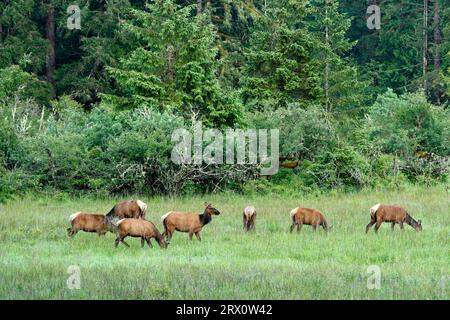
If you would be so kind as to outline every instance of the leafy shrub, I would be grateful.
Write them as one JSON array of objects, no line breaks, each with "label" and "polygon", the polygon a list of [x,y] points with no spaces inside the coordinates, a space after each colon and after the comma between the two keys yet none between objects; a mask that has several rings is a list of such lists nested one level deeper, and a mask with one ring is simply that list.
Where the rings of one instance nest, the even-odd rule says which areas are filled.
[{"label": "leafy shrub", "polygon": [[304,163],[300,169],[308,185],[323,189],[344,187],[352,187],[361,188],[370,184],[370,167],[366,159],[351,147],[347,146],[343,146],[323,153],[318,156],[315,162],[310,162]]},{"label": "leafy shrub", "polygon": [[403,157],[410,156],[417,152],[424,151],[437,154],[443,156],[450,155],[450,113],[442,108],[435,107],[427,102],[423,95],[409,93],[398,96],[390,90],[384,94],[379,96],[377,100],[370,110],[367,124],[367,130],[371,141],[375,144],[380,146],[383,152],[391,154],[397,154]]},{"label": "leafy shrub", "polygon": [[328,150],[336,145],[335,133],[331,124],[327,121],[325,113],[318,107],[313,106],[306,110],[300,108],[296,105],[292,105],[288,108],[280,108],[275,111],[255,112],[248,115],[249,122],[248,126],[252,128],[271,129],[280,129],[280,154],[282,158],[295,159],[314,159],[316,155]]}]

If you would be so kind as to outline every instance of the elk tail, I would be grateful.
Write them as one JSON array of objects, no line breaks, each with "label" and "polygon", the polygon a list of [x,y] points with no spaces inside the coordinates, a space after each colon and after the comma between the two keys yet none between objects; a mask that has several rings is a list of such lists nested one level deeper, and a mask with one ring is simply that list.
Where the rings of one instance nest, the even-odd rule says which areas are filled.
[{"label": "elk tail", "polygon": [[70,222],[71,222],[80,214],[82,213],[80,212],[76,212],[78,213],[75,213],[71,215],[70,214],[69,221]]},{"label": "elk tail", "polygon": [[298,209],[298,207],[290,211],[290,216],[293,218],[296,213]]},{"label": "elk tail", "polygon": [[171,211],[165,214],[161,217],[161,220],[163,223],[165,227],[165,219],[173,212]]},{"label": "elk tail", "polygon": [[139,207],[141,210],[142,215],[144,218],[147,210],[147,204],[140,200],[137,200],[137,203]]},{"label": "elk tail", "polygon": [[370,213],[371,217],[375,217],[375,215],[379,208],[381,204],[379,203],[370,208]]}]

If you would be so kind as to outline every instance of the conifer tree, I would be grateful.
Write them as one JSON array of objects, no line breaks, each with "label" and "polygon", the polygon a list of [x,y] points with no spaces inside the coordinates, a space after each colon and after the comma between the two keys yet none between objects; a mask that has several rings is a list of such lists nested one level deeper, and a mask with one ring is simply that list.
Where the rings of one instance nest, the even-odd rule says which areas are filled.
[{"label": "conifer tree", "polygon": [[286,107],[290,103],[298,102],[303,105],[312,101],[317,101],[321,94],[319,66],[313,58],[314,49],[317,44],[317,39],[309,32],[306,22],[308,11],[307,2],[303,1],[269,1],[264,16],[256,22],[249,48],[245,54],[246,60],[242,82],[243,88],[243,98],[248,107],[257,109]]},{"label": "conifer tree", "polygon": [[36,0],[7,0],[0,3],[0,68],[5,68],[12,65],[20,65],[22,69],[40,75],[45,71],[46,59],[47,43],[40,31],[40,27],[36,12]]},{"label": "conifer tree", "polygon": [[138,44],[122,58],[119,67],[109,67],[108,71],[112,78],[116,81],[119,91],[117,95],[103,95],[105,101],[111,102],[119,108],[130,108],[145,104],[155,106],[161,109],[171,109],[181,113],[189,118],[193,116],[211,126],[233,125],[238,121],[240,116],[239,105],[234,97],[221,87],[217,75],[219,62],[216,58],[215,33],[207,15],[203,14],[192,16],[192,6],[180,7],[171,0],[158,0],[153,3],[147,5],[147,11],[131,10],[132,17],[123,23],[123,31],[132,35],[138,40]]},{"label": "conifer tree", "polygon": [[367,85],[359,80],[359,73],[355,63],[346,57],[356,42],[348,40],[347,33],[351,25],[351,19],[347,15],[340,12],[339,3],[337,0],[312,0],[311,3],[312,8],[311,13],[311,31],[319,40],[319,45],[315,48],[314,55],[318,62],[322,71],[323,102],[325,110],[329,112],[338,108],[342,110],[353,108],[364,100],[364,87]]}]

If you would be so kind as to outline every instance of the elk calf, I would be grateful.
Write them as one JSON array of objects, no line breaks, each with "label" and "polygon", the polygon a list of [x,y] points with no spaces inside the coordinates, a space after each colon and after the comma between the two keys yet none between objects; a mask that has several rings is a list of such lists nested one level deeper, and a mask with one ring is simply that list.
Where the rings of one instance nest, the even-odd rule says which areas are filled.
[{"label": "elk calf", "polygon": [[191,241],[194,233],[199,241],[201,241],[200,233],[203,227],[209,223],[210,223],[212,219],[212,215],[218,215],[221,213],[210,204],[205,203],[205,209],[203,214],[190,213],[176,212],[171,211],[162,216],[161,219],[164,225],[165,230],[163,234],[168,242],[170,241],[175,230],[181,232],[189,232],[189,238]]},{"label": "elk calf", "polygon": [[328,226],[327,222],[324,217],[322,213],[316,210],[308,208],[302,208],[298,207],[293,209],[290,213],[292,220],[292,224],[290,228],[290,232],[292,232],[296,226],[297,228],[297,232],[300,231],[303,225],[311,225],[316,232],[317,226],[322,226],[325,231],[331,230],[332,226]]},{"label": "elk calf", "polygon": [[253,206],[249,206],[245,208],[243,212],[243,227],[245,231],[255,230],[256,215],[256,211],[254,207]]},{"label": "elk calf", "polygon": [[71,228],[66,229],[69,237],[73,237],[78,231],[92,232],[96,232],[99,236],[108,233],[108,228],[106,219],[104,215],[79,212],[73,214],[68,218],[71,224]]},{"label": "elk calf", "polygon": [[118,221],[117,226],[117,237],[115,241],[116,248],[121,241],[124,244],[128,247],[130,246],[123,240],[128,236],[133,237],[141,237],[141,247],[144,247],[144,241],[146,241],[149,247],[152,247],[151,238],[155,238],[161,248],[166,248],[167,246],[166,242],[161,234],[154,224],[152,222],[142,219],[126,218]]},{"label": "elk calf", "polygon": [[391,228],[393,231],[396,223],[400,225],[400,229],[404,230],[403,224],[406,223],[417,231],[421,231],[422,227],[421,220],[417,221],[410,216],[406,210],[401,207],[397,205],[385,205],[379,203],[370,208],[370,221],[366,228],[366,234],[369,230],[375,223],[375,232],[377,232],[383,222],[391,222]]}]

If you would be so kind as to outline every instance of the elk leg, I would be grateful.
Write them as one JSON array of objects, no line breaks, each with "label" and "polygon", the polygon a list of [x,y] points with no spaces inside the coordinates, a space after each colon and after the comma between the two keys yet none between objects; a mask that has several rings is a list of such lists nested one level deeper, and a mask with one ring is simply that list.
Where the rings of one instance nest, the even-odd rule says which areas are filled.
[{"label": "elk leg", "polygon": [[376,220],[372,218],[371,219],[369,223],[366,227],[366,232],[367,234],[369,230],[376,222]]},{"label": "elk leg", "polygon": [[201,241],[200,232],[196,232],[195,234],[197,239],[199,240],[197,241]]},{"label": "elk leg", "polygon": [[243,218],[243,229],[246,231],[248,231],[246,217],[244,213]]},{"label": "elk leg", "polygon": [[292,233],[293,229],[294,229],[296,224],[294,223],[293,223],[290,228],[290,233]]},{"label": "elk leg", "polygon": [[297,223],[297,232],[298,232],[302,229],[303,223],[299,223],[298,225]]},{"label": "elk leg", "polygon": [[120,241],[120,237],[118,236],[115,241],[115,247],[117,247]]},{"label": "elk leg", "polygon": [[404,226],[403,222],[401,222],[399,223],[401,231],[404,231]]},{"label": "elk leg", "polygon": [[74,237],[72,236],[76,233],[75,232],[72,228],[68,228],[67,231],[69,237]]},{"label": "elk leg", "polygon": [[191,231],[189,231],[189,240],[191,240],[192,242],[193,232]]},{"label": "elk leg", "polygon": [[145,238],[143,237],[141,237],[141,248],[145,247],[144,246]]},{"label": "elk leg", "polygon": [[153,248],[151,241],[151,238],[150,237],[146,239],[146,241],[149,247],[152,248]]},{"label": "elk leg", "polygon": [[316,232],[317,230],[317,224],[313,224],[312,227],[313,227],[313,231]]},{"label": "elk leg", "polygon": [[255,230],[256,222],[256,212],[255,212],[252,217],[251,220],[251,226],[253,230]]},{"label": "elk leg", "polygon": [[394,231],[395,223],[396,222],[392,222],[391,227],[391,231]]},{"label": "elk leg", "polygon": [[128,247],[130,247],[129,244],[124,241],[124,239],[121,239],[121,242]]},{"label": "elk leg", "polygon": [[105,235],[105,233],[100,231],[101,232],[97,232],[97,238],[99,238],[104,235]]},{"label": "elk leg", "polygon": [[375,227],[375,231],[377,234],[379,227],[380,229],[381,223],[382,225],[382,220],[377,220]]}]

